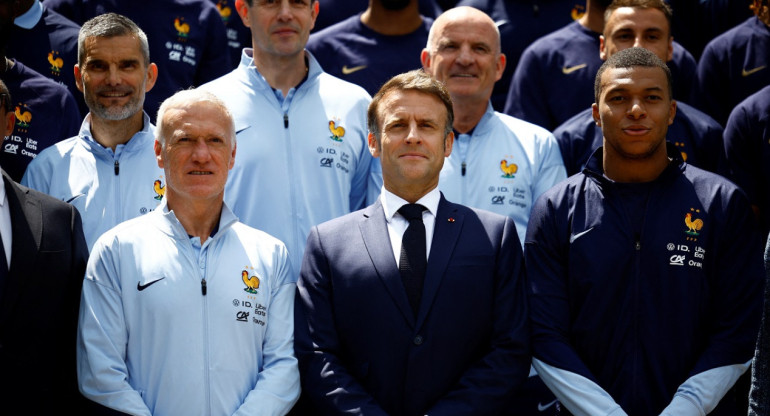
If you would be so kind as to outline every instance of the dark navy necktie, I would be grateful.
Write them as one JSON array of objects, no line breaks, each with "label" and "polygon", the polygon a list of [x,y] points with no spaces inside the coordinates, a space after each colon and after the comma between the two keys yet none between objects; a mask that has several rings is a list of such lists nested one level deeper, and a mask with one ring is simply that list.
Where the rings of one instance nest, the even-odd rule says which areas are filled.
[{"label": "dark navy necktie", "polygon": [[409,224],[403,236],[399,264],[399,269],[409,302],[416,316],[419,307],[427,264],[426,245],[426,233],[424,224],[422,218],[422,213],[426,208],[419,204],[408,204],[401,207],[398,211],[409,223]]}]

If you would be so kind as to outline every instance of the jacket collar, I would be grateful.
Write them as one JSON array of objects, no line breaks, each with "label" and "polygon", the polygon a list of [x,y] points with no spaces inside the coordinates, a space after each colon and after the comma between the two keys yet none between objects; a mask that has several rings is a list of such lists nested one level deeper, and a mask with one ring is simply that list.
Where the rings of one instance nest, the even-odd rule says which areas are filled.
[{"label": "jacket collar", "polygon": [[[682,158],[681,153],[674,145],[667,141],[666,143],[666,149],[670,162],[664,170],[654,181],[667,181],[679,175],[685,171],[687,164]],[[587,176],[597,181],[602,184],[609,184],[614,182],[604,176],[603,161],[603,145],[594,151],[582,172]]]}]

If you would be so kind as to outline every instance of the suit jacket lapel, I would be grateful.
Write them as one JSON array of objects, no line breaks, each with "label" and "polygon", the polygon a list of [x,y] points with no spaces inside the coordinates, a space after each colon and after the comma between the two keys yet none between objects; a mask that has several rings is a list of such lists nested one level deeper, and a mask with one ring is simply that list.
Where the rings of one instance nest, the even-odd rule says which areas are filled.
[{"label": "suit jacket lapel", "polygon": [[[28,197],[28,190],[23,189],[16,184],[2,171],[8,201],[11,221],[12,237],[11,261],[5,295],[2,304],[2,321],[6,318],[16,302],[20,289],[27,283],[25,278],[33,269],[40,243],[42,231],[42,213],[39,203],[36,199]],[[55,264],[50,271],[55,274]]]},{"label": "suit jacket lapel", "polygon": [[414,327],[414,315],[408,301],[398,268],[393,254],[393,250],[391,245],[384,211],[379,200],[364,210],[364,217],[359,226],[366,249],[377,273],[399,309],[410,326]]},{"label": "suit jacket lapel", "polygon": [[435,221],[434,231],[424,284],[420,307],[417,317],[417,330],[421,327],[426,319],[439,288],[462,229],[464,217],[459,213],[455,204],[448,202],[442,195],[439,204]]}]

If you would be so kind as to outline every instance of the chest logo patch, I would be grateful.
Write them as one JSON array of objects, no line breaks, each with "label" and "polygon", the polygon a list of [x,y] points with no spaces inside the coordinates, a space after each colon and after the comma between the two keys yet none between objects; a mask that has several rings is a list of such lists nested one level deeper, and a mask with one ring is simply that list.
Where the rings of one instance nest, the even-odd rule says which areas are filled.
[{"label": "chest logo patch", "polygon": [[32,119],[32,115],[30,110],[26,105],[20,104],[15,107],[16,126],[20,128],[25,130],[21,132],[26,132],[26,130],[30,125]]},{"label": "chest logo patch", "polygon": [[216,5],[217,8],[221,18],[224,23],[227,24],[232,13],[232,9],[228,6],[226,1],[220,0]]},{"label": "chest logo patch", "polygon": [[157,195],[153,198],[159,201],[162,200],[162,199],[165,194],[165,185],[163,185],[161,180],[155,180],[154,183],[153,187],[155,194]]},{"label": "chest logo patch", "polygon": [[337,124],[339,120],[335,121],[336,120],[329,120],[329,130],[331,134],[330,139],[337,142],[343,142],[342,138],[345,134],[345,128]]},{"label": "chest logo patch", "polygon": [[56,51],[52,51],[48,53],[48,61],[51,66],[50,70],[53,75],[60,75],[62,66],[63,67],[64,63],[62,58],[58,56],[60,54]]},{"label": "chest logo patch", "polygon": [[244,290],[245,291],[252,294],[258,294],[257,290],[260,285],[260,280],[256,274],[253,276],[249,276],[249,272],[246,270],[242,270],[242,279],[246,287]]},{"label": "chest logo patch", "polygon": [[186,38],[189,36],[190,26],[188,23],[185,23],[183,18],[175,18],[174,22],[174,26],[177,31],[178,36],[181,38]]},{"label": "chest logo patch", "polygon": [[509,163],[506,159],[503,159],[500,163],[500,168],[503,173],[502,177],[505,178],[515,178],[514,174],[516,173],[518,169],[517,165],[513,163]]},{"label": "chest logo patch", "polygon": [[687,240],[693,241],[697,241],[697,237],[699,236],[700,232],[704,225],[704,221],[702,219],[693,217],[693,213],[697,215],[700,211],[700,210],[694,208],[690,208],[691,212],[686,213],[684,220],[685,224],[688,229],[685,232],[688,236]]}]

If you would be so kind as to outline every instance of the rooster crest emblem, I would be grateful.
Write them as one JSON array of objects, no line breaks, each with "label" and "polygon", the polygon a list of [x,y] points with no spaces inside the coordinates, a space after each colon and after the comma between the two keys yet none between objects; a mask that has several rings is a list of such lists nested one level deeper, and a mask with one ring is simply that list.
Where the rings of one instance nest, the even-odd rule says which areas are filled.
[{"label": "rooster crest emblem", "polygon": [[22,109],[20,106],[15,106],[15,115],[17,122],[16,124],[21,128],[25,128],[29,127],[32,117],[32,115],[30,111]]},{"label": "rooster crest emblem", "polygon": [[242,279],[246,287],[244,290],[245,291],[252,294],[258,294],[257,290],[260,284],[260,280],[257,276],[253,276],[249,277],[249,272],[246,270],[242,270]]},{"label": "rooster crest emblem", "polygon": [[581,5],[575,5],[571,12],[571,18],[574,20],[578,20],[584,16],[585,12],[585,7]]},{"label": "rooster crest emblem", "polygon": [[227,23],[231,15],[232,11],[230,7],[226,5],[226,2],[222,1],[218,2],[216,6],[223,22]]},{"label": "rooster crest emblem", "polygon": [[154,185],[153,187],[156,194],[157,195],[153,198],[159,201],[162,199],[165,194],[165,186],[163,185],[161,180],[156,180],[154,181]]},{"label": "rooster crest emblem", "polygon": [[177,31],[179,36],[183,38],[187,38],[190,30],[190,28],[189,24],[183,22],[183,20],[177,17],[174,21],[174,26]]},{"label": "rooster crest emblem", "polygon": [[[704,223],[702,219],[692,219],[692,213],[688,212],[685,216],[685,225],[689,228],[685,233],[691,236],[695,237],[699,235],[699,231],[703,228]],[[699,212],[696,209],[695,212]]]},{"label": "rooster crest emblem", "polygon": [[511,163],[509,164],[507,160],[503,159],[500,163],[500,168],[503,173],[502,177],[505,178],[515,178],[514,174],[517,172],[518,168],[517,164]]},{"label": "rooster crest emblem", "polygon": [[330,119],[329,124],[329,131],[331,132],[332,136],[330,136],[330,140],[331,139],[338,142],[342,142],[342,138],[345,134],[345,130],[344,127],[340,126],[336,126],[335,121]]},{"label": "rooster crest emblem", "polygon": [[53,51],[48,53],[48,61],[51,65],[51,72],[56,75],[59,75],[64,63],[62,57],[56,57],[57,53]]}]

